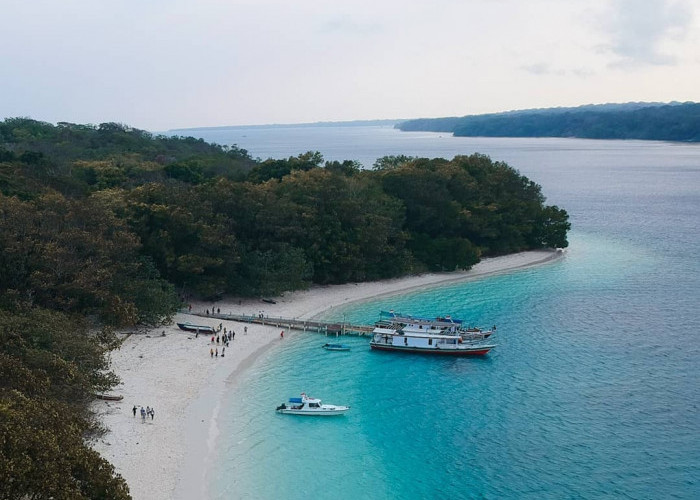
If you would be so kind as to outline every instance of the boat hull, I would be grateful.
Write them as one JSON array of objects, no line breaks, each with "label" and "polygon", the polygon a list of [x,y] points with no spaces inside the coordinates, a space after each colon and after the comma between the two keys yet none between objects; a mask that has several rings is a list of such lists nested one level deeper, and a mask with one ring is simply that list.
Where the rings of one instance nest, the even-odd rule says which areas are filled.
[{"label": "boat hull", "polygon": [[482,356],[487,354],[494,346],[478,346],[466,348],[453,349],[447,348],[426,348],[407,346],[403,346],[385,345],[370,343],[371,349],[382,351],[388,351],[414,353],[430,355],[451,356]]},{"label": "boat hull", "polygon": [[348,411],[350,407],[344,407],[331,410],[313,410],[306,411],[304,410],[284,409],[277,410],[278,413],[285,414],[307,416],[334,416],[341,415]]},{"label": "boat hull", "polygon": [[350,347],[349,346],[339,345],[324,345],[323,348],[324,349],[328,351],[350,351]]},{"label": "boat hull", "polygon": [[198,325],[193,325],[185,323],[177,323],[177,325],[181,330],[191,332],[198,332],[201,334],[209,334],[216,333],[212,326]]}]

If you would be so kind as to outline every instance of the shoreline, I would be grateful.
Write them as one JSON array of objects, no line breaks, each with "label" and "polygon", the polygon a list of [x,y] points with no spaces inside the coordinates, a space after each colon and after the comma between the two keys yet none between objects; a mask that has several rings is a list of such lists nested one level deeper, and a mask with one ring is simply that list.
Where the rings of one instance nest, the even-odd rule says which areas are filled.
[{"label": "shoreline", "polygon": [[[223,395],[235,390],[237,379],[279,340],[279,328],[210,318],[177,313],[172,325],[151,329],[144,335],[127,335],[121,347],[110,353],[111,368],[122,380],[112,391],[125,397],[120,401],[96,401],[93,406],[107,432],[92,443],[93,448],[111,462],[128,483],[134,500],[205,497],[207,461],[211,461],[218,432],[217,419]],[[214,304],[222,313],[267,315],[311,320],[331,308],[380,297],[497,275],[537,266],[560,259],[565,252],[550,250],[536,250],[482,260],[470,270],[450,273],[431,273],[382,281],[314,287],[308,290],[288,293],[277,299],[275,304],[264,303],[257,299],[239,299],[228,297]],[[210,357],[211,348],[222,350],[222,345],[212,344],[209,337],[179,330],[175,322],[189,322],[234,330],[236,335],[223,357]],[[133,405],[155,407],[155,417],[142,422],[138,410],[136,418],[132,414]],[[203,313],[212,303],[192,302],[192,313]],[[285,341],[300,332],[285,331]]]}]

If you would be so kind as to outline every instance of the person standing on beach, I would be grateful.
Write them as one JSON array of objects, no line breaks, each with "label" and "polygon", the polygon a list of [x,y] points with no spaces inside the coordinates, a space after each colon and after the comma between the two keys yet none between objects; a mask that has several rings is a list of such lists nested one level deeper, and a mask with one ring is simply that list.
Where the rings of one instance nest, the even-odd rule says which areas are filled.
[{"label": "person standing on beach", "polygon": [[150,414],[152,421],[154,418],[154,410],[152,407],[150,410]]},{"label": "person standing on beach", "polygon": [[284,331],[282,330],[280,334],[280,338],[284,338]]},{"label": "person standing on beach", "polygon": [[213,358],[214,353],[213,348],[210,348],[210,356]]},{"label": "person standing on beach", "polygon": [[226,347],[223,347],[222,350],[221,357],[224,357],[225,355],[225,351]]},{"label": "person standing on beach", "polygon": [[142,406],[140,409],[141,419],[142,417],[142,422],[145,422],[146,414],[146,412],[144,408]]},{"label": "person standing on beach", "polygon": [[248,329],[247,326],[244,326],[244,335],[248,335],[247,334]]},{"label": "person standing on beach", "polygon": [[134,418],[135,418],[137,412],[137,408],[136,405],[134,405],[132,410]]},{"label": "person standing on beach", "polygon": [[215,352],[215,356],[218,357],[219,355],[218,348],[216,348]]}]

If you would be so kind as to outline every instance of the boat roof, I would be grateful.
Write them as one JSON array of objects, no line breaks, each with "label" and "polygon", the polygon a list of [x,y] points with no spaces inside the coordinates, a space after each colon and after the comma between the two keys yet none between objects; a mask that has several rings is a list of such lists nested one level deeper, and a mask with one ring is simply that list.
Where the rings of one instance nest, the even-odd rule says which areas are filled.
[{"label": "boat roof", "polygon": [[395,334],[396,330],[391,328],[387,328],[378,327],[374,328],[373,333],[386,334]]}]

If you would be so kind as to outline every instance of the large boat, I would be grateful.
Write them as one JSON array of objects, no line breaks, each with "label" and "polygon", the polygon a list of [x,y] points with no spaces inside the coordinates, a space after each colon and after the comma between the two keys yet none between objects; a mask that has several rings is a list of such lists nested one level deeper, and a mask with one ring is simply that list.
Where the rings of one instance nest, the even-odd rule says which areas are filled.
[{"label": "large boat", "polygon": [[289,398],[289,403],[283,403],[275,409],[278,413],[298,415],[319,416],[331,416],[343,414],[349,410],[350,406],[343,406],[326,404],[322,404],[320,399],[308,396],[303,392],[299,398]]},{"label": "large boat", "polygon": [[470,356],[485,355],[497,345],[489,344],[478,341],[466,341],[461,336],[453,334],[449,335],[429,333],[407,332],[390,328],[377,327],[373,331],[373,337],[370,343],[371,349],[378,350],[458,356]]},{"label": "large boat", "polygon": [[397,313],[393,311],[381,311],[378,327],[390,328],[405,333],[425,333],[441,335],[458,335],[464,340],[470,341],[475,340],[483,340],[489,337],[497,330],[495,325],[490,329],[485,329],[465,324],[463,320],[450,318],[451,316],[438,317],[434,318],[425,318],[409,315]]},{"label": "large boat", "polygon": [[212,334],[217,333],[213,327],[206,325],[198,325],[187,323],[177,323],[177,325],[181,330],[193,332],[197,332],[201,334]]}]

